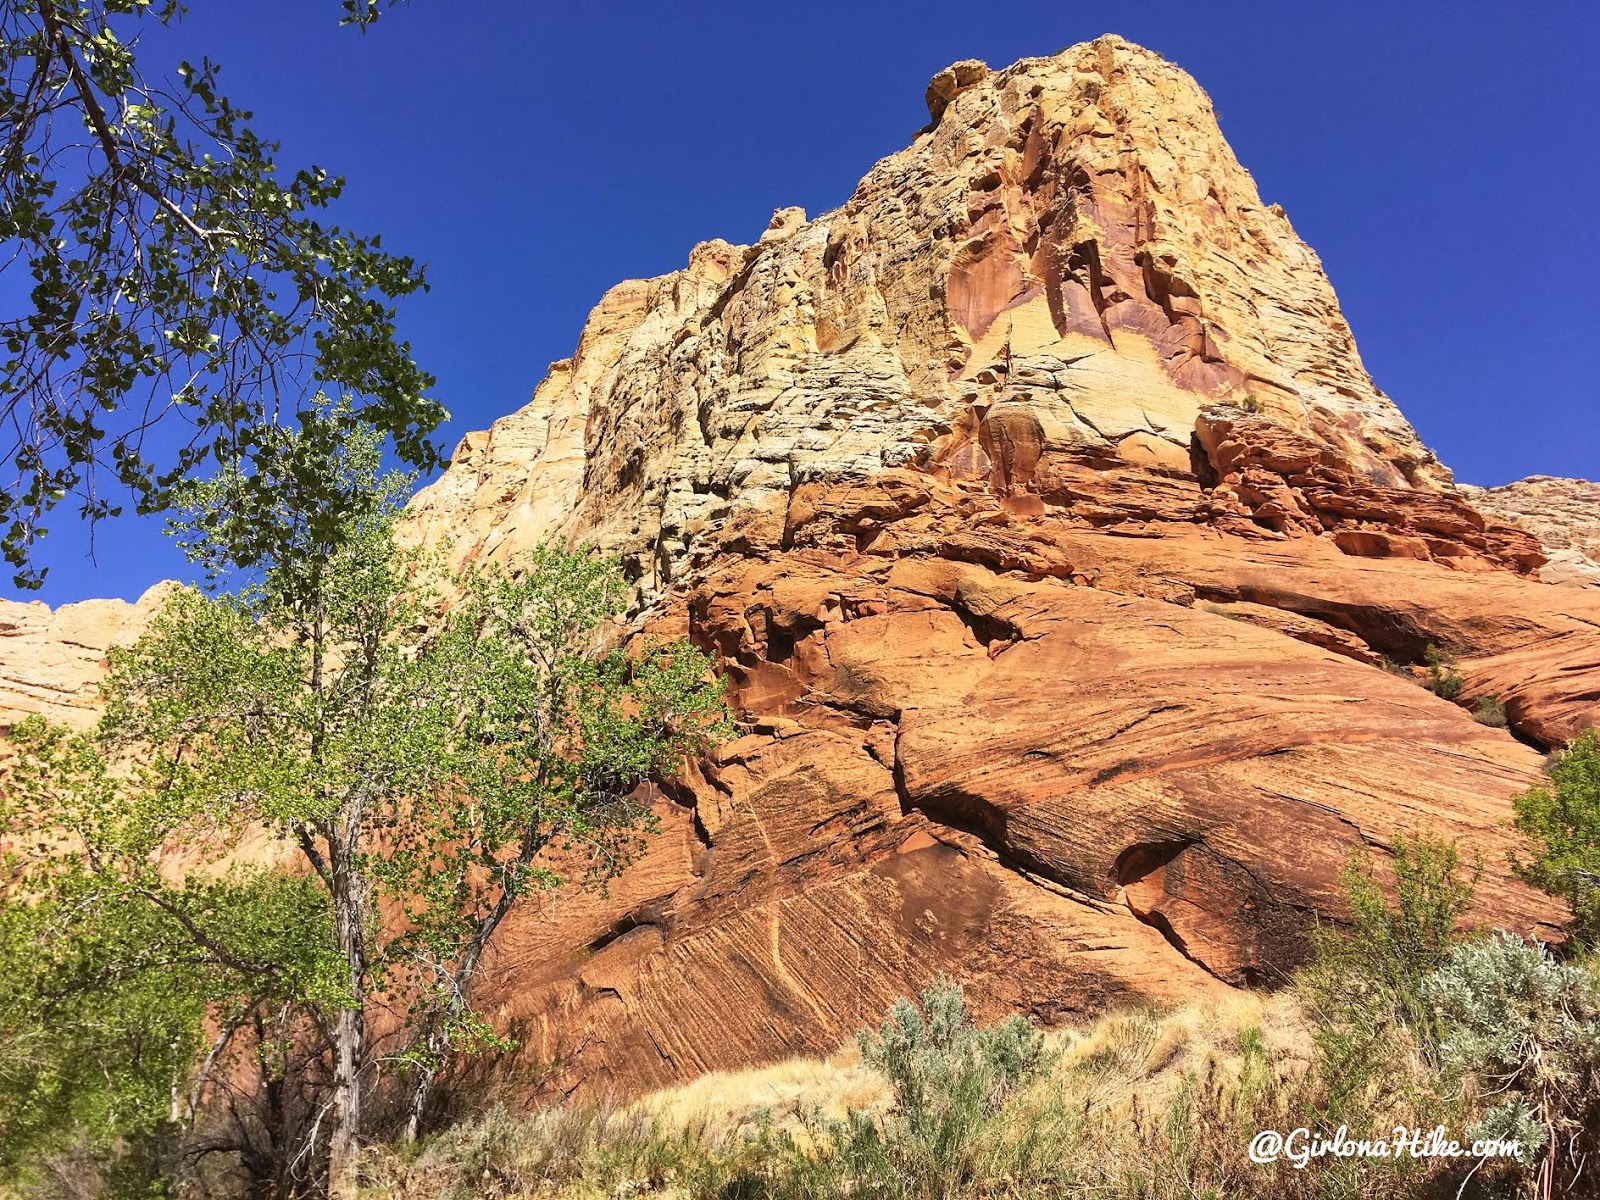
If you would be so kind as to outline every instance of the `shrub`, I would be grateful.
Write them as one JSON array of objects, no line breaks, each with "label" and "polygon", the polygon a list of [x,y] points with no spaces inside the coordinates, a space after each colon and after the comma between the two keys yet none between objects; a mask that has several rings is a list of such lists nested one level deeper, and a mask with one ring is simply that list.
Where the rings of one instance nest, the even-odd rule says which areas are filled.
[{"label": "shrub", "polygon": [[[1341,875],[1352,917],[1344,929],[1317,928],[1313,935],[1316,959],[1297,979],[1297,987],[1313,1019],[1318,1087],[1307,1094],[1298,1123],[1330,1129],[1346,1126],[1358,1137],[1387,1131],[1395,1125],[1421,1124],[1414,1116],[1426,1111],[1429,1124],[1451,1120],[1456,1106],[1436,1097],[1429,1081],[1436,1071],[1438,1027],[1424,990],[1425,980],[1444,962],[1458,939],[1457,926],[1469,903],[1477,875],[1464,869],[1454,845],[1423,835],[1397,838],[1393,848],[1393,900],[1386,892],[1370,857],[1363,851],[1354,852]],[[1328,1162],[1330,1195],[1355,1190],[1349,1175],[1360,1163]]]},{"label": "shrub", "polygon": [[974,1023],[960,987],[940,977],[921,994],[921,1007],[902,997],[877,1030],[863,1029],[857,1037],[864,1062],[885,1074],[895,1094],[894,1108],[882,1124],[881,1139],[871,1118],[853,1115],[845,1142],[846,1156],[863,1173],[882,1178],[900,1177],[914,1183],[913,1195],[942,1196],[950,1194],[972,1176],[974,1147],[990,1121],[1014,1090],[1036,1077],[1048,1064],[1042,1035],[1024,1018],[1015,1015],[996,1025],[980,1028]]},{"label": "shrub", "polygon": [[1478,696],[1473,702],[1472,715],[1474,720],[1481,724],[1496,728],[1506,728],[1508,723],[1505,706],[1497,695]]},{"label": "shrub", "polygon": [[910,1125],[921,1126],[970,1097],[983,1113],[992,1113],[1017,1086],[1035,1076],[1045,1064],[1043,1037],[1025,1018],[1015,1015],[996,1025],[979,1028],[973,1021],[960,987],[941,977],[922,992],[920,1009],[908,999],[900,998],[877,1030],[865,1029],[857,1034],[863,1060],[883,1073],[895,1091],[895,1114]]},{"label": "shrub", "polygon": [[478,1123],[450,1130],[431,1150],[432,1155],[455,1163],[454,1178],[443,1196],[448,1200],[471,1200],[490,1191],[504,1192],[542,1182],[564,1182],[576,1177],[586,1152],[605,1123],[606,1116],[583,1108],[549,1109],[524,1117],[514,1117],[501,1105],[496,1105]]},{"label": "shrub", "polygon": [[1411,668],[1394,660],[1386,655],[1380,655],[1379,667],[1388,673],[1415,683],[1417,679]]},{"label": "shrub", "polygon": [[1454,701],[1460,697],[1466,681],[1457,668],[1459,657],[1453,652],[1429,644],[1425,649],[1424,657],[1428,670],[1425,686],[1431,691],[1445,700]]},{"label": "shrub", "polygon": [[1513,861],[1520,878],[1567,900],[1574,912],[1574,934],[1580,941],[1592,945],[1600,936],[1600,738],[1593,729],[1584,731],[1565,751],[1555,756],[1548,767],[1548,782],[1513,798],[1515,828],[1531,840],[1531,859]]},{"label": "shrub", "polygon": [[1458,925],[1468,909],[1482,866],[1465,867],[1455,845],[1425,834],[1401,835],[1393,844],[1394,899],[1391,903],[1368,853],[1356,850],[1340,876],[1352,913],[1347,929],[1320,928],[1314,933],[1315,963],[1302,977],[1302,988],[1327,1024],[1379,1033],[1395,1023],[1413,1035],[1424,1049],[1433,1043],[1436,1029],[1431,1007],[1424,994],[1424,981],[1441,965],[1459,940]]},{"label": "shrub", "polygon": [[1427,982],[1426,991],[1448,1029],[1442,1048],[1444,1064],[1459,1075],[1475,1078],[1486,1095],[1500,1098],[1469,1133],[1471,1138],[1510,1137],[1521,1141],[1526,1158],[1539,1162],[1534,1190],[1541,1195],[1566,1189],[1588,1156],[1600,1149],[1600,982],[1585,969],[1559,964],[1540,946],[1503,932],[1488,940],[1459,946]]}]

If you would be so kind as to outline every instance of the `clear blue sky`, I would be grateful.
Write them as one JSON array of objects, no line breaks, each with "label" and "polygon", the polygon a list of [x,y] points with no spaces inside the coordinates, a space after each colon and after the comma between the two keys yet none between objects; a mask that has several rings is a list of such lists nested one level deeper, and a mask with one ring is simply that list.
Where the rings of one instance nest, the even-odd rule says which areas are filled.
[{"label": "clear blue sky", "polygon": [[[797,203],[813,215],[841,203],[875,160],[902,147],[925,120],[925,81],[948,62],[975,56],[996,67],[1113,31],[1157,50],[1193,74],[1212,96],[1227,135],[1268,202],[1277,201],[1325,262],[1372,374],[1464,482],[1499,483],[1533,473],[1600,476],[1595,287],[1600,283],[1600,69],[1600,2],[1264,3],[1254,0],[816,2],[807,4],[415,0],[364,37],[336,26],[337,0],[193,0],[191,20],[160,48],[220,61],[225,92],[257,113],[257,129],[283,140],[285,166],[318,163],[350,179],[338,219],[428,263],[433,293],[408,303],[402,322],[454,419],[440,437],[447,444],[523,404],[549,361],[569,355],[586,312],[611,283],[676,269],[697,240],[754,240],[776,208]],[[158,578],[192,574],[152,521],[126,520],[101,528],[94,565],[69,511],[51,521],[45,600],[53,604],[91,596],[135,596]]]}]

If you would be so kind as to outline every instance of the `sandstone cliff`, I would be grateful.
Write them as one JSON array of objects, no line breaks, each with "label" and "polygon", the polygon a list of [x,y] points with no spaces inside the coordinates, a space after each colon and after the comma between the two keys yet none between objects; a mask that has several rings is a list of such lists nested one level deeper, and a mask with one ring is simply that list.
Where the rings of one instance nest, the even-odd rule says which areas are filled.
[{"label": "sandstone cliff", "polygon": [[1482,512],[1531,532],[1540,542],[1549,561],[1540,569],[1540,578],[1550,582],[1600,587],[1600,484],[1579,480],[1535,476],[1496,488],[1462,487],[1474,505]]},{"label": "sandstone cliff", "polygon": [[[1015,490],[1031,484],[1070,490],[1081,468],[1132,467],[1161,479],[1206,474],[1195,423],[1207,404],[1257,412],[1314,444],[1367,489],[1435,489],[1450,478],[1367,374],[1321,265],[1276,206],[1266,206],[1220,134],[1207,97],[1188,76],[1150,52],[1107,38],[992,74],[979,63],[957,63],[929,86],[930,123],[909,148],[878,163],[842,208],[809,222],[798,208],[779,212],[756,247],[701,244],[679,273],[615,287],[592,313],[573,358],[554,364],[528,407],[461,442],[451,471],[417,500],[418,521],[435,538],[450,533],[465,554],[503,557],[542,537],[583,535],[627,552],[652,592],[681,577],[689,547],[748,509],[771,510],[797,485],[918,463]],[[1104,514],[1103,524],[1139,520],[1141,504]],[[1263,501],[1248,486],[1228,503],[1258,509]],[[1267,500],[1275,521],[1299,520]]]},{"label": "sandstone cliff", "polygon": [[[1536,582],[1559,538],[1496,497],[1474,505],[1370,379],[1318,261],[1235,160],[1198,85],[1152,53],[1110,38],[999,71],[957,63],[929,85],[930,126],[872,170],[843,208],[812,220],[786,209],[754,247],[702,244],[679,273],[613,288],[592,314],[573,358],[553,365],[528,407],[462,442],[449,473],[414,502],[416,536],[450,541],[458,558],[504,560],[543,538],[592,539],[625,555],[653,618],[675,623],[722,658],[750,731],[661,803],[669,834],[608,903],[582,898],[563,914],[526,914],[504,941],[486,994],[562,1079],[637,1086],[796,1051],[824,1051],[886,1003],[941,968],[967,981],[987,1006],[1027,1009],[1047,1021],[1125,997],[1274,979],[1303,953],[1311,913],[1339,910],[1336,874],[1354,845],[1382,845],[1400,829],[1431,828],[1461,839],[1488,865],[1481,910],[1493,922],[1549,932],[1560,912],[1505,876],[1507,797],[1537,777],[1539,753],[1595,719],[1600,680],[1600,595]],[[1418,662],[1430,643],[1462,652],[1470,696],[1499,694],[1517,735],[1489,729],[1385,667]]]},{"label": "sandstone cliff", "polygon": [[[607,895],[563,894],[511,917],[479,997],[520,1041],[538,1085],[628,1091],[788,1054],[822,1053],[939,970],[964,981],[983,1010],[1024,1010],[1049,1023],[1121,1001],[1276,980],[1303,955],[1314,915],[1341,912],[1337,872],[1355,846],[1383,847],[1401,829],[1442,831],[1483,856],[1482,919],[1553,937],[1564,914],[1506,873],[1508,797],[1537,779],[1542,753],[1596,720],[1600,697],[1600,590],[1540,582],[1563,538],[1598,511],[1580,492],[1555,488],[1572,517],[1540,521],[1499,495],[1460,490],[1366,373],[1320,264],[1234,158],[1198,85],[1154,54],[1107,37],[998,72],[960,62],[929,85],[930,126],[872,170],[843,208],[812,220],[786,209],[754,247],[702,244],[676,274],[617,286],[593,310],[573,358],[554,364],[526,408],[461,441],[449,471],[415,500],[409,530],[464,561],[507,561],[542,539],[594,540],[621,553],[638,583],[639,623],[685,631],[725,665],[746,733],[654,798],[664,831]],[[1512,729],[1489,729],[1404,676],[1431,643],[1461,653],[1467,698],[1497,694]]]},{"label": "sandstone cliff", "polygon": [[0,601],[0,733],[27,715],[38,713],[56,721],[82,726],[92,720],[109,649],[135,640],[159,608],[170,585],[164,584],[151,588],[134,605],[121,600],[91,600],[52,609],[40,602]]}]

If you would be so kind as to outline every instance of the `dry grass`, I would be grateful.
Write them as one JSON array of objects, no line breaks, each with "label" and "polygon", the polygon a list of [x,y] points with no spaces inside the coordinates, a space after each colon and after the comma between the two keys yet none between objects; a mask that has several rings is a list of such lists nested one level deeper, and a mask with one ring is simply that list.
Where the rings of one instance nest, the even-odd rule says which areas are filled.
[{"label": "dry grass", "polygon": [[1312,1029],[1297,1003],[1287,993],[1274,995],[1239,992],[1218,999],[1170,1010],[1151,1008],[1109,1014],[1078,1036],[1066,1035],[1066,1048],[1056,1073],[1099,1074],[1148,1094],[1151,1079],[1175,1077],[1185,1069],[1201,1065],[1208,1057],[1243,1061],[1245,1050],[1240,1038],[1256,1037],[1268,1054],[1309,1067],[1314,1053]]},{"label": "dry grass", "polygon": [[864,1067],[854,1046],[821,1060],[797,1058],[747,1071],[710,1073],[689,1083],[647,1096],[628,1108],[662,1129],[677,1131],[696,1128],[712,1140],[748,1134],[765,1125],[799,1129],[819,1116],[824,1120],[843,1120],[850,1111],[881,1113],[888,1108],[892,1097],[884,1077]]},{"label": "dry grass", "polygon": [[[1249,1137],[1264,1120],[1288,1117],[1314,1090],[1315,1050],[1311,1026],[1291,995],[1240,994],[1172,1010],[1145,1008],[1111,1014],[1083,1029],[1050,1034],[1050,1072],[1016,1096],[975,1140],[966,1187],[940,1195],[1038,1197],[1072,1194],[1153,1197],[1226,1196],[1399,1195],[1384,1182],[1319,1192],[1315,1173],[1256,1167],[1245,1156]],[[614,1110],[564,1107],[517,1116],[500,1111],[439,1137],[411,1162],[383,1153],[372,1162],[373,1200],[470,1197],[497,1198],[639,1196],[700,1200],[724,1197],[916,1197],[928,1194],[882,1165],[865,1168],[844,1146],[847,1113],[884,1114],[892,1103],[888,1087],[850,1048],[824,1060],[791,1060],[756,1070],[713,1074]]]}]

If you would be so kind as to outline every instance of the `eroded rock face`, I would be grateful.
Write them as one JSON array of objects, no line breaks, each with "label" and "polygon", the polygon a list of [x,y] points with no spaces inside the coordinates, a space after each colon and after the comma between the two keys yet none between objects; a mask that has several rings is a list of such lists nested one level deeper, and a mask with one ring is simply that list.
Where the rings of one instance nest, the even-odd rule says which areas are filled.
[{"label": "eroded rock face", "polygon": [[[540,1087],[619,1094],[794,1053],[825,1053],[939,971],[961,980],[984,1015],[1022,1010],[1049,1024],[1132,1000],[1278,980],[1305,956],[1312,918],[1344,913],[1337,875],[1351,853],[1417,829],[1455,838],[1484,861],[1479,919],[1553,938],[1566,914],[1507,873],[1509,797],[1538,779],[1542,752],[1600,718],[1600,591],[1540,582],[1562,543],[1511,503],[1457,487],[1366,373],[1318,261],[1236,162],[1195,82],[1151,53],[1109,38],[998,71],[959,62],[929,84],[930,127],[873,169],[842,209],[815,218],[782,209],[755,247],[702,244],[680,273],[612,288],[590,317],[573,358],[554,365],[526,407],[462,441],[449,472],[414,500],[408,532],[464,561],[508,561],[543,539],[593,540],[622,554],[638,584],[639,627],[686,634],[722,662],[745,733],[652,797],[663,831],[606,895],[567,891],[515,911],[492,950],[479,1000],[522,1043],[522,1062],[489,1066]],[[1489,729],[1408,678],[1430,644],[1457,650],[1470,699],[1499,695],[1512,729]],[[1600,514],[1582,494],[1558,489],[1563,530]]]},{"label": "eroded rock face", "polygon": [[[594,905],[582,923],[525,912],[504,939],[485,997],[557,1070],[555,1083],[638,1087],[758,1059],[822,1051],[938,970],[962,980],[988,1013],[1021,1010],[1052,1022],[1141,996],[1177,998],[1224,984],[1273,983],[1304,957],[1313,916],[1343,913],[1338,871],[1360,846],[1379,854],[1401,830],[1448,835],[1485,863],[1476,918],[1548,938],[1559,937],[1560,907],[1507,875],[1509,797],[1539,779],[1540,750],[1600,716],[1600,596],[1535,582],[1505,566],[1463,572],[1444,561],[1347,555],[1330,538],[1238,537],[1185,518],[1144,520],[1135,537],[1085,524],[1068,503],[1018,511],[1014,497],[904,469],[854,483],[803,485],[781,519],[727,531],[674,620],[722,660],[750,732],[678,786],[662,807],[678,876],[658,856],[614,909]],[[1468,697],[1499,692],[1521,737],[1482,726],[1393,667],[1418,661],[1429,643],[1461,650]]]},{"label": "eroded rock face", "polygon": [[[842,209],[813,219],[784,209],[755,247],[698,246],[684,272],[609,292],[570,361],[555,365],[527,409],[464,442],[455,466],[414,504],[416,537],[455,533],[458,557],[504,560],[543,538],[592,539],[625,555],[647,617],[717,654],[748,732],[660,798],[666,838],[605,905],[587,897],[566,913],[522,913],[503,939],[483,997],[552,1071],[550,1085],[630,1089],[787,1054],[824,1052],[939,970],[963,981],[984,1011],[1026,1010],[1047,1023],[1132,998],[1276,980],[1305,956],[1312,917],[1343,912],[1338,873],[1353,851],[1417,829],[1454,837],[1486,864],[1479,919],[1547,937],[1559,936],[1560,907],[1508,877],[1508,797],[1538,779],[1542,752],[1600,716],[1600,597],[1538,583],[1551,540],[1452,481],[1366,374],[1319,264],[1232,157],[1196,84],[1152,53],[1108,39],[998,71],[959,62],[929,84],[930,128],[873,170]],[[1431,644],[1460,652],[1468,698],[1499,694],[1513,730],[1489,729],[1417,685],[1415,667]]]},{"label": "eroded rock face", "polygon": [[132,644],[161,606],[172,584],[157,584],[132,605],[122,600],[93,600],[64,605],[54,610],[41,602],[22,603],[0,600],[0,734],[30,714],[40,713],[51,720],[86,726],[96,716],[99,682],[105,673],[108,651],[114,646]]},{"label": "eroded rock face", "polygon": [[786,209],[756,246],[699,245],[682,272],[614,288],[593,312],[573,357],[553,366],[527,408],[462,441],[451,470],[416,500],[417,529],[430,538],[453,535],[459,556],[502,558],[546,537],[590,537],[627,555],[650,598],[682,579],[692,545],[748,512],[767,512],[798,485],[919,463],[1018,489],[1043,462],[1057,472],[1127,466],[1162,476],[1193,477],[1196,420],[1206,405],[1234,404],[1322,447],[1368,486],[1435,491],[1450,478],[1390,401],[1374,388],[1318,261],[1275,206],[1266,206],[1219,132],[1208,98],[1186,74],[1146,50],[1109,37],[996,72],[965,62],[940,73],[928,90],[935,121],[906,149],[878,163],[842,208],[809,221]]},{"label": "eroded rock face", "polygon": [[1549,560],[1540,570],[1540,577],[1548,582],[1600,587],[1600,483],[1546,476],[1535,476],[1495,488],[1462,487],[1477,508],[1507,523],[1525,528],[1539,540]]}]

